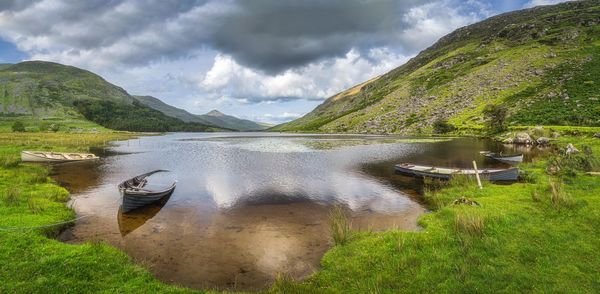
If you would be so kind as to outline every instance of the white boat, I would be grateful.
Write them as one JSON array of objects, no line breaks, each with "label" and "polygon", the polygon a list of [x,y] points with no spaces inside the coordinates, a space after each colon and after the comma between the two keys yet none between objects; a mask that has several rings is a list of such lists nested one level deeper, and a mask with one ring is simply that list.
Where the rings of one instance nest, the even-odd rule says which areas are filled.
[{"label": "white boat", "polygon": [[[449,179],[456,175],[475,176],[476,172],[474,169],[448,168],[444,167],[439,167],[418,165],[403,163],[395,166],[396,173],[420,178],[425,177],[444,179]],[[515,181],[518,179],[519,171],[517,168],[509,168],[507,169],[486,169],[478,170],[480,177],[491,181]]]},{"label": "white boat", "polygon": [[95,160],[99,158],[95,155],[90,153],[78,153],[60,152],[38,151],[21,151],[21,160],[24,162],[67,162],[80,161]]}]

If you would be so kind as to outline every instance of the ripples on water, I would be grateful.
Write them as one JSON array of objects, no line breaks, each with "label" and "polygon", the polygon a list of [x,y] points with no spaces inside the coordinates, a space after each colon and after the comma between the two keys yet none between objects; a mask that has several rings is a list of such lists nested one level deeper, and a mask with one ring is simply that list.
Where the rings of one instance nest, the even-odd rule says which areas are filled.
[{"label": "ripples on water", "polygon": [[[252,133],[223,133],[219,134],[173,134],[118,142],[111,150],[120,154],[102,159],[98,164],[56,166],[53,176],[73,192],[73,204],[79,215],[91,215],[79,223],[63,237],[72,243],[90,240],[105,240],[129,253],[137,260],[143,260],[160,279],[196,288],[265,289],[278,273],[284,273],[296,278],[303,278],[317,270],[321,256],[331,246],[327,229],[327,215],[331,205],[343,205],[351,216],[353,228],[361,230],[417,229],[416,219],[425,210],[417,201],[414,180],[393,175],[393,164],[403,161],[452,166],[462,166],[477,158],[482,166],[491,164],[478,156],[478,151],[490,149],[496,151],[501,147],[491,142],[472,139],[413,139],[378,136],[307,136]],[[167,201],[127,214],[119,213],[120,197],[115,185],[123,180],[156,169],[168,169],[177,177],[178,184],[174,194]]]}]

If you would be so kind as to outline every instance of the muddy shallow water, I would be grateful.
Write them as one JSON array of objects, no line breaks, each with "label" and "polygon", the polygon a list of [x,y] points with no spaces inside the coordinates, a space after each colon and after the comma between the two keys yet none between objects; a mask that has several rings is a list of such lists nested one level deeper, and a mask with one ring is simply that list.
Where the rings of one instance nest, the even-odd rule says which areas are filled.
[{"label": "muddy shallow water", "polygon": [[[500,165],[478,155],[479,150],[501,151],[504,147],[488,140],[466,139],[417,139],[376,136],[307,136],[254,133],[215,133],[211,134],[172,134],[118,142],[111,149],[116,155],[106,157],[96,163],[68,164],[53,166],[53,177],[73,193],[71,204],[83,219],[61,237],[66,242],[78,243],[91,240],[104,240],[123,250],[152,271],[161,280],[195,288],[258,290],[268,287],[280,272],[301,280],[318,269],[320,258],[332,244],[327,224],[328,214],[332,205],[342,205],[350,215],[353,228],[359,230],[418,230],[417,219],[426,210],[419,202],[419,181],[393,174],[393,163],[412,162],[442,166],[468,167],[475,158],[482,167]],[[116,186],[120,181],[154,169],[169,169],[179,182],[175,191],[166,201],[126,214],[119,212],[120,196]]]}]

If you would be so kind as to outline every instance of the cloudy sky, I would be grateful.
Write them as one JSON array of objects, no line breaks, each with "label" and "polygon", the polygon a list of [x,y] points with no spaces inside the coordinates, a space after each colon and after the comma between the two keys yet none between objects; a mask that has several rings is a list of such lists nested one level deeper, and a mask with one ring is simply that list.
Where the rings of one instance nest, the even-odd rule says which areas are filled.
[{"label": "cloudy sky", "polygon": [[131,94],[155,96],[168,103],[195,113],[205,113],[214,108],[241,117],[267,122],[278,123],[290,120],[308,112],[328,97],[344,89],[397,67],[454,29],[503,12],[539,5],[561,2],[556,0],[325,0],[254,0],[250,1],[220,0],[85,0],[1,0],[0,5],[0,62],[13,63],[25,60],[45,60],[81,67],[99,74],[111,82],[124,88]]}]

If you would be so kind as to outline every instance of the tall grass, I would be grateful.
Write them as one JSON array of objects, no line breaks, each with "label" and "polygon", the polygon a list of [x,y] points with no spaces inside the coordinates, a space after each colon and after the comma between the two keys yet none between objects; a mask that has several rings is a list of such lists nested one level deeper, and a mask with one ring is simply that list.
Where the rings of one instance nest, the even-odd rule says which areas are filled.
[{"label": "tall grass", "polygon": [[566,192],[563,187],[561,181],[550,180],[549,187],[552,206],[559,211],[562,208],[572,208],[575,204],[575,202],[571,196],[571,195]]},{"label": "tall grass", "polygon": [[20,197],[21,191],[18,187],[9,187],[3,192],[2,197],[2,199],[5,205],[8,206],[18,206],[20,202],[19,195]]},{"label": "tall grass", "polygon": [[11,153],[7,153],[9,154],[0,154],[0,167],[7,168],[12,168],[18,166],[20,162],[20,158],[19,154]]},{"label": "tall grass", "polygon": [[346,214],[341,206],[337,205],[330,210],[329,215],[329,226],[332,237],[336,245],[340,245],[346,243],[350,236],[350,223]]},{"label": "tall grass", "polygon": [[485,223],[485,219],[482,215],[472,212],[466,211],[461,212],[457,212],[454,219],[454,227],[457,232],[466,234],[471,236],[475,236],[479,237],[484,235]]}]

